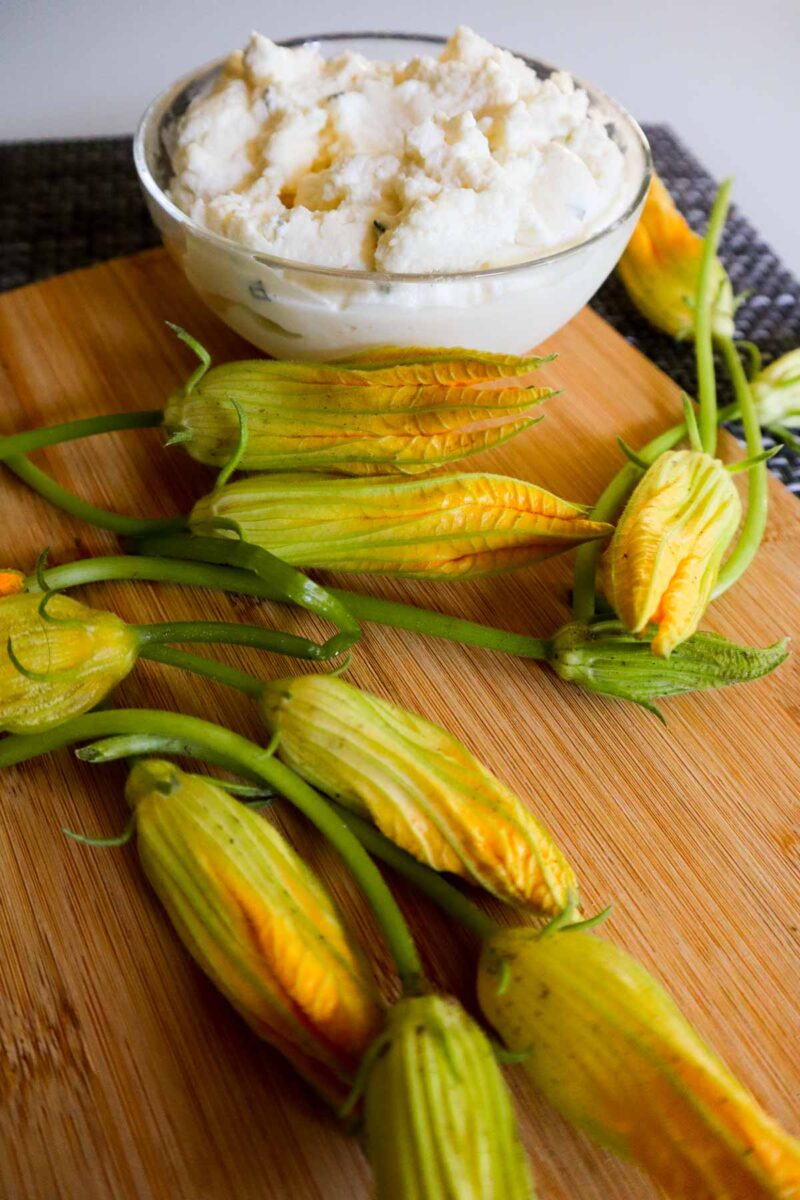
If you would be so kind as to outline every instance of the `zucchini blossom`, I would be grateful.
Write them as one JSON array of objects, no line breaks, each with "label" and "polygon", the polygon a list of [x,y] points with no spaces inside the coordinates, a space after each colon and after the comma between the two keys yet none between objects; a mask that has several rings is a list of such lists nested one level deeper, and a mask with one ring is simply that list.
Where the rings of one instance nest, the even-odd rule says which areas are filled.
[{"label": "zucchini blossom", "polygon": [[[356,475],[423,473],[500,444],[542,419],[532,411],[554,393],[548,387],[534,386],[535,374],[544,359],[487,354],[466,350],[403,349],[388,347],[343,363],[305,363],[260,359],[225,363],[195,375],[171,396],[164,414],[164,426],[192,457],[204,464],[223,467],[237,451],[242,421],[246,423],[247,439],[238,464],[248,471],[333,471]],[[206,353],[187,335],[183,337],[201,354]]]},{"label": "zucchini blossom", "polygon": [[647,1170],[664,1195],[679,1200],[790,1200],[800,1194],[800,1143],[777,1124],[687,1021],[665,989],[629,953],[591,934],[567,927],[539,932],[526,928],[498,931],[484,943],[477,986],[482,1010],[511,1051],[528,1051],[521,1066],[533,1083],[568,1121],[623,1158],[631,1159]]},{"label": "zucchini blossom", "polygon": [[223,485],[196,503],[189,520],[194,533],[220,532],[222,536],[234,536],[232,526],[246,542],[264,548],[292,566],[432,578],[465,578],[505,571],[536,563],[589,541],[609,536],[612,526],[589,518],[584,507],[564,500],[527,481],[486,473],[466,473],[421,479],[353,478],[304,474],[254,475]]},{"label": "zucchini blossom", "polygon": [[666,451],[647,469],[625,507],[603,558],[603,573],[608,599],[626,628],[644,637],[650,624],[658,627],[651,643],[653,654],[666,657],[695,631],[711,597],[725,552],[738,528],[741,512],[739,495],[729,473],[720,461],[698,450]]},{"label": "zucchini blossom", "polygon": [[[631,299],[645,318],[656,327],[677,338],[693,337],[695,320],[692,303],[697,290],[704,240],[691,229],[660,178],[654,174],[641,216],[618,266],[618,272]],[[730,281],[719,259],[715,257],[713,287],[714,303],[712,326],[715,333],[727,337],[734,337],[734,299]]]},{"label": "zucchini blossom", "polygon": [[261,712],[270,731],[278,737],[278,754],[297,774],[349,809],[373,822],[387,838],[435,870],[452,872],[507,901],[546,914],[562,912],[578,886],[571,867],[547,831],[523,801],[489,771],[456,738],[419,715],[363,691],[331,675],[311,674],[265,683],[261,696]]},{"label": "zucchini blossom", "polygon": [[383,1016],[371,975],[341,915],[324,886],[273,826],[230,796],[211,779],[185,773],[166,761],[142,760],[133,767],[125,793],[134,813],[137,843],[143,867],[184,944],[200,967],[258,1034],[278,1049],[319,1092],[333,1103],[341,1103],[350,1090],[361,1056],[381,1028]]},{"label": "zucchini blossom", "polygon": [[0,732],[43,732],[96,706],[133,668],[140,648],[136,631],[112,613],[93,609],[62,595],[51,595],[45,608],[41,596],[22,592],[0,595]]},{"label": "zucchini blossom", "polygon": [[431,995],[400,1000],[389,1013],[387,1027],[367,1057],[365,1112],[368,1156],[374,1172],[376,1200],[534,1200],[533,1182],[520,1141],[512,1103],[488,1038],[455,1000]]}]

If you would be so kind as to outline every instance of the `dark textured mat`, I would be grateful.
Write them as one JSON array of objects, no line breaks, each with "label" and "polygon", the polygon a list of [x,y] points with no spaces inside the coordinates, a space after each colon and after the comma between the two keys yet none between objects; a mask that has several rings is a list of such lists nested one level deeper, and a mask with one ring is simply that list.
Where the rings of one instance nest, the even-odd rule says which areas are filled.
[{"label": "dark textured mat", "polygon": [[[0,144],[0,291],[116,256],[129,254],[159,243],[141,198],[132,162],[130,138],[117,138]],[[720,251],[737,293],[748,293],[737,314],[737,334],[759,344],[767,361],[800,343],[800,285],[734,206]],[[653,330],[634,310],[618,280],[613,276],[594,298],[593,307],[638,348],[690,392],[694,386],[692,349]],[[658,170],[692,225],[702,230],[717,184],[667,126],[646,126]],[[785,451],[771,461],[771,469],[800,495],[800,457]]]}]

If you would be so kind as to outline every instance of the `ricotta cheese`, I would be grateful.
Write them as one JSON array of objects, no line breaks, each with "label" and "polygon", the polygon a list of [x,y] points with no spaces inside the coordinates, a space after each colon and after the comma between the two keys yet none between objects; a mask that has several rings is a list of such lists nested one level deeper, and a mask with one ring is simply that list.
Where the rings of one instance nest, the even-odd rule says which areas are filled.
[{"label": "ricotta cheese", "polygon": [[194,221],[253,250],[312,265],[397,273],[458,272],[532,260],[581,241],[619,215],[626,198],[624,157],[583,90],[562,70],[543,79],[521,59],[494,46],[466,27],[458,28],[437,58],[422,56],[404,63],[374,61],[350,52],[326,60],[314,47],[282,48],[256,32],[245,49],[231,55],[210,93],[195,98],[178,124],[173,141],[171,199]]}]

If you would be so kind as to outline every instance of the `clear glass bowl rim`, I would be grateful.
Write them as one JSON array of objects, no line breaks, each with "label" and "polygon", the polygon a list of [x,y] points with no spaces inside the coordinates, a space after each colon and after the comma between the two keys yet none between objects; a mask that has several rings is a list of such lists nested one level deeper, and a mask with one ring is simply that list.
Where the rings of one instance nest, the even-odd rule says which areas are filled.
[{"label": "clear glass bowl rim", "polygon": [[[625,108],[608,95],[569,72],[575,83],[586,91],[592,101],[600,101],[628,126],[643,155],[643,173],[634,197],[621,214],[583,241],[546,255],[502,266],[455,272],[396,273],[322,266],[270,255],[213,232],[195,222],[176,206],[154,178],[147,161],[145,142],[154,119],[161,119],[164,108],[196,80],[221,68],[230,55],[226,54],[187,73],[157,95],[144,112],[134,136],[133,157],[141,185],[156,204],[167,211],[174,220],[190,229],[194,235],[230,252],[246,255],[261,264],[279,269],[348,280],[362,280],[377,283],[460,281],[502,276],[565,260],[608,237],[629,219],[646,196],[653,171],[652,156],[648,140],[639,124]],[[278,44],[286,47],[352,41],[410,41],[441,47],[448,39],[439,35],[376,31],[355,31],[303,35],[279,40]],[[560,69],[512,50],[530,66],[550,71]]]}]

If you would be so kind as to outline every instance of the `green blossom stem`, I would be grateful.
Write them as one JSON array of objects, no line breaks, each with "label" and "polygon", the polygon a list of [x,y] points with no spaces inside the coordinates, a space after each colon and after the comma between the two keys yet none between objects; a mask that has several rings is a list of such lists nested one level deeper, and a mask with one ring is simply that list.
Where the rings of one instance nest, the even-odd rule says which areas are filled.
[{"label": "green blossom stem", "polygon": [[[768,511],[768,477],[766,460],[753,465],[748,474],[748,498],[746,515],[735,547],[721,569],[714,592],[715,597],[721,595],[739,579],[749,567],[762,541],[766,526]],[[743,425],[748,457],[755,457],[763,451],[763,441],[756,407],[748,380],[736,346],[730,338],[718,336],[717,341],[730,377]]]},{"label": "green blossom stem", "polygon": [[341,598],[355,616],[364,621],[407,630],[415,633],[535,660],[546,660],[549,642],[545,639],[519,634],[425,609],[416,606],[365,595],[342,589],[331,589],[332,593]]},{"label": "green blossom stem", "polygon": [[95,527],[111,531],[118,535],[139,537],[149,533],[186,529],[186,519],[182,517],[167,519],[153,519],[135,518],[99,508],[86,502],[58,484],[49,476],[33,464],[22,454],[4,458],[5,466],[28,486],[56,507],[76,518]]},{"label": "green blossom stem", "polygon": [[[43,581],[50,590],[62,591],[96,582],[113,581],[147,581],[199,587],[248,595],[258,599],[274,600],[278,598],[275,589],[262,579],[248,571],[238,569],[143,555],[115,555],[83,559],[44,570]],[[35,592],[40,590],[36,575],[29,575],[25,582],[28,591]]]},{"label": "green blossom stem", "polygon": [[704,451],[713,457],[716,451],[717,431],[717,405],[714,363],[713,330],[714,311],[717,298],[714,293],[717,254],[729,207],[732,182],[729,178],[722,184],[713,204],[703,245],[695,304],[695,335],[694,340],[698,390],[700,437]]},{"label": "green blossom stem", "polygon": [[154,410],[130,413],[111,414],[63,423],[31,431],[0,437],[0,459],[26,454],[35,450],[104,433],[160,426],[163,421],[163,410]]},{"label": "green blossom stem", "polygon": [[[45,583],[55,590],[64,590],[94,582],[112,580],[140,580],[209,588],[270,600],[282,600],[277,590],[251,572],[231,567],[175,560],[144,555],[101,557],[83,560],[48,569],[44,574]],[[329,589],[331,594],[341,599],[354,617],[367,622],[408,630],[422,636],[429,636],[535,660],[547,658],[548,640],[515,633],[410,605],[369,596],[343,589]],[[32,576],[27,579],[28,590],[38,590],[37,580]]]},{"label": "green blossom stem", "polygon": [[338,597],[268,551],[245,542],[229,538],[203,537],[187,533],[146,538],[136,545],[146,555],[164,556],[221,566],[235,567],[253,572],[267,583],[272,591],[272,598],[294,604],[336,624],[341,631],[340,635],[326,643],[328,654],[339,653],[353,645],[360,636],[360,625],[345,603]]},{"label": "green blossom stem", "polygon": [[[178,742],[194,757],[236,773],[257,777],[283,796],[307,817],[335,848],[358,882],[379,922],[407,995],[419,994],[424,988],[423,969],[411,934],[394,897],[365,849],[321,796],[265,749],[222,727],[200,719],[162,711],[133,709],[94,712],[67,722],[55,729],[33,735],[11,735],[0,741],[0,767],[20,763],[69,745],[99,738],[151,734]],[[84,752],[84,759],[103,761],[102,747]]]},{"label": "green blossom stem", "polygon": [[138,519],[100,509],[84,501],[59,485],[21,454],[5,460],[7,467],[29,486],[54,505],[93,526],[109,530],[120,536],[144,539],[150,537],[156,552],[175,558],[239,567],[259,575],[274,591],[273,598],[294,603],[334,623],[341,632],[326,644],[326,657],[341,653],[355,643],[360,635],[359,623],[341,600],[297,570],[263,549],[235,539],[193,536],[188,530],[186,519],[181,517],[165,520]]},{"label": "green blossom stem", "polygon": [[148,645],[141,650],[140,657],[174,667],[238,690],[257,701],[263,692],[264,685],[262,681],[251,675],[227,664],[199,655],[195,655],[171,646],[157,645]]},{"label": "green blossom stem", "polygon": [[185,621],[132,626],[142,648],[156,645],[185,644],[191,643],[239,645],[304,659],[324,660],[330,656],[323,647],[305,638],[281,631],[266,629],[260,626],[221,621],[203,622]]}]

